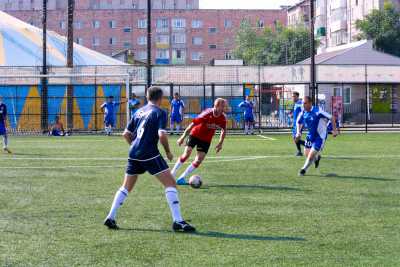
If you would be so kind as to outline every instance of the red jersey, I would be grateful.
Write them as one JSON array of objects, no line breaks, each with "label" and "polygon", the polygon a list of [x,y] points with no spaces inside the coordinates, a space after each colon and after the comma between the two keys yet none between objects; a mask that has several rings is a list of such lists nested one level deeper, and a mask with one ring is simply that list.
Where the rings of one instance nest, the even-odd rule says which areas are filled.
[{"label": "red jersey", "polygon": [[224,113],[218,117],[214,117],[214,108],[210,108],[203,111],[198,117],[193,120],[195,126],[191,131],[190,135],[210,144],[217,129],[226,129],[226,117]]}]

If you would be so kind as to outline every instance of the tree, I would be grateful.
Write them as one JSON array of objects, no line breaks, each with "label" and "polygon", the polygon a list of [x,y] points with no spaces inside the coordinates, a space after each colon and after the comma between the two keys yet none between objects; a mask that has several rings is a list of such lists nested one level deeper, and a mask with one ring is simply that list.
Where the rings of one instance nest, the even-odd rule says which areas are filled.
[{"label": "tree", "polygon": [[358,37],[358,39],[368,39],[373,40],[374,46],[377,49],[384,52],[398,56],[400,56],[400,12],[396,11],[392,3],[386,2],[382,10],[374,10],[362,20],[358,20],[356,23],[356,27],[362,32]]},{"label": "tree", "polygon": [[310,33],[305,27],[289,28],[279,24],[276,25],[275,29],[268,27],[261,33],[257,33],[257,31],[252,28],[248,21],[244,21],[237,33],[236,38],[236,46],[234,50],[234,57],[243,59],[247,65],[256,64],[294,64],[309,57],[310,53],[309,43]]}]

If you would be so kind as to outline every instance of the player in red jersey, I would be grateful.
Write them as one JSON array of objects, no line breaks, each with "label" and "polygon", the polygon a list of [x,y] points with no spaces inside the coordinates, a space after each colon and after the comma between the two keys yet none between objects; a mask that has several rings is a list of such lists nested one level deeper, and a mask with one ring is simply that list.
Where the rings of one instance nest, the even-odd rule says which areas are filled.
[{"label": "player in red jersey", "polygon": [[221,151],[226,133],[226,117],[224,112],[227,102],[225,99],[219,98],[214,101],[214,107],[205,110],[196,118],[193,121],[186,129],[181,137],[180,137],[177,142],[180,147],[184,143],[186,136],[190,133],[188,140],[187,139],[185,150],[183,154],[176,163],[171,173],[176,177],[176,174],[178,170],[182,165],[191,155],[193,148],[197,147],[197,154],[195,159],[177,180],[177,185],[183,185],[187,184],[185,178],[189,175],[196,169],[197,169],[205,158],[216,130],[221,129],[221,134],[218,143],[215,148],[217,153]]}]

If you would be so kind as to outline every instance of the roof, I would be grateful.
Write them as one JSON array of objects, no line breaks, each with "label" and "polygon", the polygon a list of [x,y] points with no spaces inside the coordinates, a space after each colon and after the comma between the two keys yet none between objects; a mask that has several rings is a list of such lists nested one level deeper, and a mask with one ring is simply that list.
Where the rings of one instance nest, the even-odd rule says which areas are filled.
[{"label": "roof", "polygon": [[[389,54],[377,51],[373,47],[372,41],[367,41],[366,40],[353,43],[350,45],[341,46],[324,53],[319,54],[315,56],[315,60],[316,64],[335,65],[400,65],[400,58]],[[296,64],[311,64],[311,59],[309,58],[305,60]]]},{"label": "roof", "polygon": [[[0,66],[40,66],[42,63],[42,29],[35,27],[12,16],[4,12],[0,11]],[[127,65],[122,62],[95,51],[74,43],[74,65],[86,66],[91,65]],[[52,31],[47,31],[47,61],[49,65],[56,66],[66,66],[67,42],[66,38]]]}]

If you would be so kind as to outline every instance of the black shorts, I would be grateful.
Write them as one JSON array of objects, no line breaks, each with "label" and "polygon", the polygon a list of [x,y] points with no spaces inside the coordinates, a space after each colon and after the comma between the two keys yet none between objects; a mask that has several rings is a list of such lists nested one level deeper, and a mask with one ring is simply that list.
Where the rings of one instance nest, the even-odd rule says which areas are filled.
[{"label": "black shorts", "polygon": [[156,157],[148,160],[141,160],[129,159],[128,162],[126,169],[126,174],[131,175],[139,175],[145,173],[146,171],[150,173],[152,175],[156,175],[165,171],[169,169],[168,165],[161,155],[160,155]]},{"label": "black shorts", "polygon": [[197,138],[190,135],[187,141],[186,145],[192,148],[193,148],[197,147],[197,151],[206,153],[207,154],[209,150],[210,146],[210,143],[203,141]]}]

